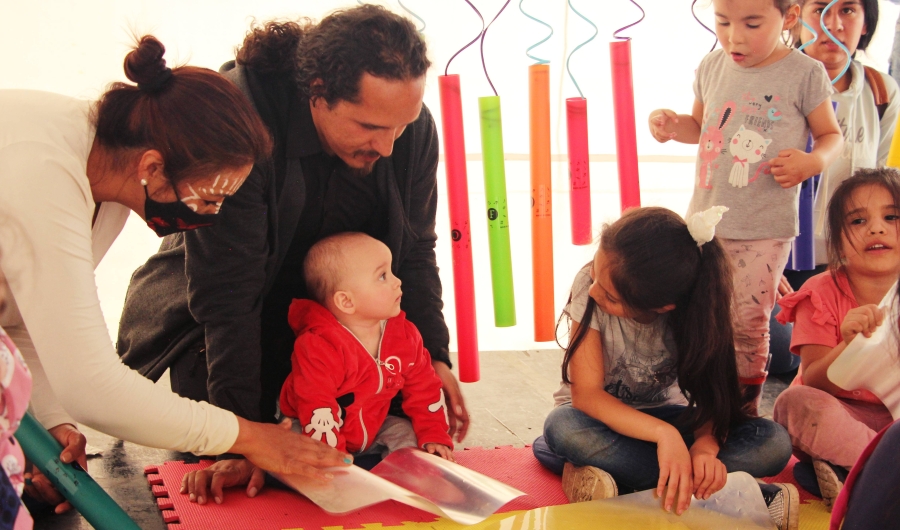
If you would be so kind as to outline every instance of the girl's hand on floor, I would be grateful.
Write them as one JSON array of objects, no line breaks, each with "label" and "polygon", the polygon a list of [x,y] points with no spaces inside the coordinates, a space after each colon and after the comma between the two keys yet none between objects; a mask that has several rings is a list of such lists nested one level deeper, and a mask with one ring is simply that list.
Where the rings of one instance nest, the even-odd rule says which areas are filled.
[{"label": "girl's hand on floor", "polygon": [[671,124],[678,124],[678,114],[669,109],[658,109],[651,112],[649,119],[649,126],[652,136],[659,142],[663,143],[675,138],[677,134],[671,131]]},{"label": "girl's hand on floor", "polygon": [[245,459],[232,459],[219,461],[205,469],[186,473],[183,478],[180,490],[181,494],[188,494],[190,502],[195,502],[202,505],[209,501],[211,494],[216,504],[221,504],[224,499],[223,488],[247,484],[246,493],[248,497],[255,497],[263,487],[265,476],[265,472]]},{"label": "girl's hand on floor", "polygon": [[883,309],[873,304],[868,304],[863,306],[849,310],[840,326],[841,333],[844,343],[849,344],[857,334],[862,333],[866,338],[870,337],[877,327],[882,324],[884,316]]},{"label": "girl's hand on floor", "polygon": [[771,160],[771,172],[776,182],[783,188],[791,188],[801,183],[812,176],[821,173],[821,161],[816,155],[804,152],[797,149],[786,149],[779,152],[777,157]]},{"label": "girl's hand on floor", "polygon": [[453,455],[453,450],[449,447],[445,445],[436,443],[426,443],[424,446],[424,450],[430,454],[434,454],[442,458],[455,463],[455,459]]},{"label": "girl's hand on floor", "polygon": [[727,479],[727,470],[725,465],[715,455],[703,450],[694,451],[692,446],[691,454],[693,469],[694,496],[698,499],[706,500],[712,495],[723,488]]},{"label": "girl's hand on floor", "polygon": [[680,516],[689,506],[693,489],[692,477],[693,473],[691,456],[679,432],[672,427],[657,443],[657,447],[660,475],[656,491],[657,496],[662,497],[665,491],[663,506],[666,511],[671,511],[677,495],[677,504],[674,512]]}]

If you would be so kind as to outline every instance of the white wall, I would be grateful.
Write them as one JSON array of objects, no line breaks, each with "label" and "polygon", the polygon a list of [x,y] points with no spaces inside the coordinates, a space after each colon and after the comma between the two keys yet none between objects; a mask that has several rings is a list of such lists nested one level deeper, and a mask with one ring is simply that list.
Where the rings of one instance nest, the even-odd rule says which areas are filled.
[{"label": "white wall", "polygon": [[[52,91],[88,99],[96,98],[108,82],[124,79],[122,62],[135,34],[153,33],[167,46],[169,63],[188,63],[215,69],[232,56],[251,21],[307,15],[317,19],[333,9],[355,4],[328,0],[259,0],[252,2],[229,0],[94,0],[81,2],[0,0],[0,88],[28,88]],[[469,182],[477,281],[479,334],[481,350],[524,349],[549,346],[531,341],[530,191],[528,165],[519,155],[528,153],[527,65],[526,48],[546,36],[546,29],[521,14],[514,0],[487,33],[485,48],[486,67],[502,100],[505,151],[513,159],[507,162],[518,326],[505,329],[493,328],[486,227],[481,213],[483,200],[477,97],[493,94],[482,71],[478,42],[454,59],[449,72],[461,75],[467,148],[477,161],[469,162]],[[641,0],[647,19],[625,33],[631,36],[643,204],[663,205],[683,213],[691,192],[695,147],[672,143],[657,144],[643,125],[651,109],[665,106],[688,112],[693,99],[691,87],[694,69],[715,39],[691,18],[689,0]],[[599,27],[599,36],[572,56],[572,69],[589,105],[590,150],[596,161],[592,165],[594,226],[619,216],[608,45],[615,29],[637,20],[639,12],[628,0],[578,0],[573,3]],[[553,153],[566,153],[565,130],[559,119],[565,98],[579,95],[565,72],[565,54],[592,34],[589,25],[569,10],[564,0],[525,0],[524,9],[554,26],[554,37],[532,53],[551,60]],[[454,53],[480,31],[480,20],[463,0],[403,0],[424,19],[432,62],[425,100],[440,121],[436,78]],[[158,239],[134,218],[97,271],[99,290],[110,329],[114,336],[129,275],[158,246]],[[563,161],[554,164],[554,232],[556,312],[564,305],[573,273],[590,258],[594,248],[571,246],[568,234],[567,166]],[[453,335],[454,320],[451,264],[442,166],[438,169],[442,196],[438,224],[438,257],[445,288],[446,315]],[[885,71],[899,7],[882,1],[881,25],[870,48],[871,62]],[[473,0],[489,22],[505,0]],[[698,15],[711,26],[711,7],[698,6]],[[395,0],[378,2],[402,14],[402,9]]]}]

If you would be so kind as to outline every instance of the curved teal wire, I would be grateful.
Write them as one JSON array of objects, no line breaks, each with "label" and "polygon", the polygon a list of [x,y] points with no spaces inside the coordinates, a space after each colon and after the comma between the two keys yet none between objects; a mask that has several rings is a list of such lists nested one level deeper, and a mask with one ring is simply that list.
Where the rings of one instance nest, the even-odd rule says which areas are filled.
[{"label": "curved teal wire", "polygon": [[571,0],[567,0],[570,8],[581,18],[590,24],[594,29],[594,34],[589,38],[574,48],[567,57],[566,64],[566,69],[581,98],[584,98],[583,94],[570,68],[570,61],[573,54],[596,37],[599,32],[597,26],[586,17],[576,10],[572,4]]},{"label": "curved teal wire", "polygon": [[525,12],[522,6],[524,0],[520,0],[519,7],[522,14],[536,22],[545,26],[550,30],[550,34],[543,39],[528,47],[525,52],[528,57],[537,62],[534,64],[545,64],[549,63],[549,60],[542,59],[530,54],[531,50],[539,46],[551,38],[553,34],[553,28],[547,23]]},{"label": "curved teal wire", "polygon": [[426,23],[423,19],[410,9],[403,4],[402,0],[398,0],[399,5],[407,12],[422,24],[422,27],[418,29],[418,33],[423,33],[426,27]]},{"label": "curved teal wire", "polygon": [[798,51],[801,51],[808,46],[814,43],[818,38],[818,33],[808,24],[801,18],[801,23],[813,34],[813,38],[809,41],[805,42],[799,47],[798,46]]},{"label": "curved teal wire", "polygon": [[827,11],[839,0],[831,0],[823,10],[820,16],[820,26],[825,34],[847,54],[847,63],[841,71],[830,83],[835,84],[846,72],[849,68],[852,61],[851,54],[848,48],[831,34],[825,25],[824,18]]}]

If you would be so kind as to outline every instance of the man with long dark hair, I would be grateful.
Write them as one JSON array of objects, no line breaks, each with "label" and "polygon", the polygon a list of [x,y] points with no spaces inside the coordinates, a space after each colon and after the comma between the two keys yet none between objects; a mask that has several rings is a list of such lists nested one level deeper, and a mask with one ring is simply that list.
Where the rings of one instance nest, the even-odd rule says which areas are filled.
[{"label": "man with long dark hair", "polygon": [[123,361],[156,381],[168,367],[174,391],[227,408],[248,419],[272,420],[280,388],[289,371],[294,334],[288,326],[287,311],[292,298],[310,298],[300,267],[309,248],[320,239],[339,232],[360,231],[384,242],[393,254],[392,270],[404,285],[403,309],[420,331],[446,393],[452,433],[462,440],[468,427],[468,415],[448,358],[449,334],[442,314],[441,287],[434,250],[437,189],[438,138],[433,118],[422,102],[428,61],[425,43],[411,22],[379,6],[365,5],[335,12],[316,24],[309,21],[267,24],[250,29],[235,61],[225,64],[221,70],[248,95],[275,138],[275,153],[269,163],[256,165],[242,188],[223,206],[217,226],[166,238],[159,252],[134,273],[119,328],[118,349]]}]

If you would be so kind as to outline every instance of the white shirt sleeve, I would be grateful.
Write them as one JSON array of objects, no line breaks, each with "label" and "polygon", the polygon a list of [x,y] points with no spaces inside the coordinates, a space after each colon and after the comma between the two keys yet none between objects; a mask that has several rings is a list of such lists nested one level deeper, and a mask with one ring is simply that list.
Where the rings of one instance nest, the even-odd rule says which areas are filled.
[{"label": "white shirt sleeve", "polygon": [[895,80],[890,76],[879,72],[884,81],[889,100],[884,113],[880,121],[879,140],[877,158],[877,166],[881,168],[885,166],[890,149],[896,126],[900,112],[900,90]]},{"label": "white shirt sleeve", "polygon": [[[5,274],[46,379],[56,397],[74,419],[107,434],[143,445],[202,454],[216,454],[228,451],[238,437],[237,418],[230,412],[180,397],[146,379],[123,364],[114,350],[101,310],[95,282],[91,235],[91,222],[94,204],[81,161],[51,146],[34,142],[21,142],[0,150],[0,266]],[[41,394],[32,402],[38,416],[50,423],[66,418],[53,405],[54,397]],[[35,393],[46,391],[39,382],[40,367],[35,371]]]}]

